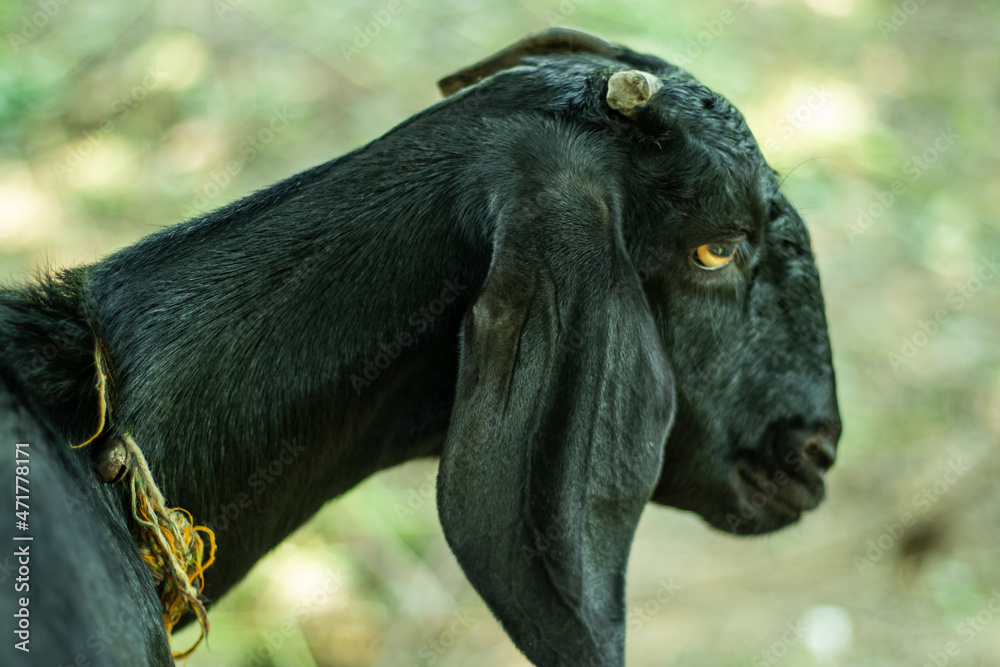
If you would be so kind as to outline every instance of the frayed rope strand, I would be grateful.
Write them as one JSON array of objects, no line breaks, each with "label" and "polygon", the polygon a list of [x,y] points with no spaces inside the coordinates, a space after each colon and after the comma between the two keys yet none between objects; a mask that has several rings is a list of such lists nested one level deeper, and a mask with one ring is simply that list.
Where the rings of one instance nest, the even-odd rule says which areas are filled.
[{"label": "frayed rope strand", "polygon": [[106,416],[108,410],[107,401],[107,378],[104,367],[100,340],[99,338],[95,344],[95,364],[97,375],[97,384],[94,386],[98,393],[98,405],[99,421],[96,432],[85,441],[78,445],[71,445],[73,449],[85,447],[97,438],[98,438],[105,428]]},{"label": "frayed rope strand", "polygon": [[[130,436],[126,435],[121,438],[136,463],[130,471],[128,483],[131,491],[133,517],[135,524],[133,535],[160,591],[160,598],[164,609],[163,618],[168,635],[187,611],[194,613],[201,627],[201,632],[195,644],[185,651],[173,654],[175,658],[184,658],[191,654],[206,636],[209,628],[206,609],[199,596],[204,587],[204,571],[214,562],[216,550],[214,534],[208,527],[195,525],[189,512],[179,508],[167,508],[150,472],[142,452]],[[207,559],[205,555],[206,541],[209,547]]]},{"label": "frayed rope strand", "polygon": [[[214,534],[208,527],[195,525],[192,515],[181,508],[168,508],[141,450],[130,435],[126,434],[120,439],[128,453],[129,468],[124,480],[129,490],[133,522],[133,535],[143,559],[150,571],[158,591],[163,609],[163,621],[169,639],[172,630],[186,613],[194,613],[202,630],[196,642],[188,650],[172,653],[175,659],[187,658],[207,636],[209,629],[207,612],[200,596],[205,584],[204,571],[215,561],[216,545]],[[105,430],[107,407],[107,377],[105,373],[101,345],[99,340],[95,350],[95,362],[98,378],[96,387],[99,399],[100,418],[97,432],[86,441],[74,448],[83,447],[95,440]],[[209,548],[207,559],[205,555],[206,541]]]}]

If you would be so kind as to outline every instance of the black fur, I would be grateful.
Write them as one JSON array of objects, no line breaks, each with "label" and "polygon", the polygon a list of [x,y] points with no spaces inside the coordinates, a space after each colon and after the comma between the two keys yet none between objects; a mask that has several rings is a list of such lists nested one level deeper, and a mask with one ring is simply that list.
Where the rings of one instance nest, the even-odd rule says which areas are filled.
[{"label": "black fur", "polygon": [[[142,607],[129,639],[116,642],[90,664],[169,665],[150,582],[128,537],[119,487],[101,487],[87,467],[88,451],[67,449],[95,429],[94,334],[106,340],[113,363],[113,434],[133,433],[167,499],[217,529],[219,562],[207,571],[207,597],[215,600],[241,579],[255,562],[328,501],[379,470],[419,456],[442,455],[438,504],[445,534],[464,570],[524,654],[538,665],[621,665],[624,653],[624,573],[631,539],[642,508],[649,499],[697,511],[714,525],[736,533],[758,533],[782,527],[819,502],[840,427],[820,288],[804,223],[782,195],[741,116],[727,101],[660,59],[621,49],[617,57],[573,53],[530,58],[412,117],[373,143],[196,220],[165,229],[90,266],[0,293],[4,449],[29,440],[40,480],[33,489],[38,577],[31,582],[38,655],[55,664],[71,663],[78,645],[127,602]],[[604,100],[609,75],[633,67],[658,75],[665,85],[633,121],[609,109]],[[694,247],[724,241],[741,241],[741,256],[722,271],[704,272],[691,260]],[[74,511],[62,509],[62,493],[85,488]],[[5,490],[13,478],[12,455],[0,465]],[[57,616],[59,604],[80,613]]]},{"label": "black fur", "polygon": [[[0,613],[4,619],[3,665],[172,665],[160,606],[149,571],[140,558],[122,508],[119,489],[101,484],[89,466],[89,459],[70,449],[63,435],[52,428],[50,415],[33,401],[30,390],[5,366],[0,364],[0,437],[3,444],[2,484],[9,510],[2,534],[5,546],[0,565],[3,592],[0,596]],[[15,529],[15,472],[27,480],[17,492],[23,499],[18,511],[28,510],[28,531]],[[14,634],[22,619],[27,621],[29,635]],[[15,646],[26,638],[29,652],[21,652]],[[16,444],[29,444],[15,455]],[[28,599],[27,607],[19,604],[20,598]],[[32,540],[17,540],[29,535]]]}]

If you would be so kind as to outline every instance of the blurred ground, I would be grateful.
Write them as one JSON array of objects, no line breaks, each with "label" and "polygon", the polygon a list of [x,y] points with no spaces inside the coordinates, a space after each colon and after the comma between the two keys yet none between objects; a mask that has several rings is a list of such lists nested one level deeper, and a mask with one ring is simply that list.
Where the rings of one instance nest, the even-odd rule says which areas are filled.
[{"label": "blurred ground", "polygon": [[[39,266],[88,262],[157,228],[219,205],[367,142],[437,99],[435,80],[526,34],[556,24],[580,27],[680,63],[741,107],[773,165],[787,174],[785,188],[810,224],[824,284],[846,431],[824,506],[800,525],[764,539],[738,539],[709,530],[695,517],[651,506],[640,525],[630,569],[628,665],[793,666],[1000,665],[1000,363],[1000,274],[992,267],[999,252],[1000,4],[967,0],[744,0],[599,2],[595,0],[325,3],[314,0],[184,0],[128,3],[41,0],[0,3],[0,280],[28,278]],[[442,538],[433,501],[434,464],[423,461],[380,475],[329,506],[264,561],[241,586],[213,608],[211,641],[187,665],[354,667],[364,665],[512,667],[525,664],[465,581]]]}]

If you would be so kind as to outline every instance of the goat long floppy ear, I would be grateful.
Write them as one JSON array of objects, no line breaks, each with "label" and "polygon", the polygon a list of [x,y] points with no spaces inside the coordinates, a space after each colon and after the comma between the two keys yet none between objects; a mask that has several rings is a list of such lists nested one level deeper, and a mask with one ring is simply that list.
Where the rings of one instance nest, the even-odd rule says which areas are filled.
[{"label": "goat long floppy ear", "polygon": [[465,573],[521,651],[536,665],[622,665],[624,660],[624,572],[636,525],[659,477],[664,445],[674,410],[673,380],[640,281],[625,251],[617,212],[591,188],[581,194],[566,185],[551,187],[529,206],[521,206],[500,215],[491,266],[483,289],[463,322],[459,376],[453,412],[439,468],[438,507],[445,535]]}]

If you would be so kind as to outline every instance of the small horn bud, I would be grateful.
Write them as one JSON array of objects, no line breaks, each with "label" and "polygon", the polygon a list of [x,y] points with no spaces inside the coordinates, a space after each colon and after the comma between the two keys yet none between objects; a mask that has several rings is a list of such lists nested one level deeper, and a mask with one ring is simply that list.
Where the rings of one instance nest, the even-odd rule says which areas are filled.
[{"label": "small horn bud", "polygon": [[128,469],[130,455],[124,443],[120,440],[115,440],[98,454],[94,465],[101,481],[108,484],[117,482],[124,476]]},{"label": "small horn bud", "polygon": [[647,103],[652,96],[662,85],[658,78],[648,73],[636,70],[613,73],[608,82],[607,102],[610,107],[628,117],[634,117],[639,108]]}]

